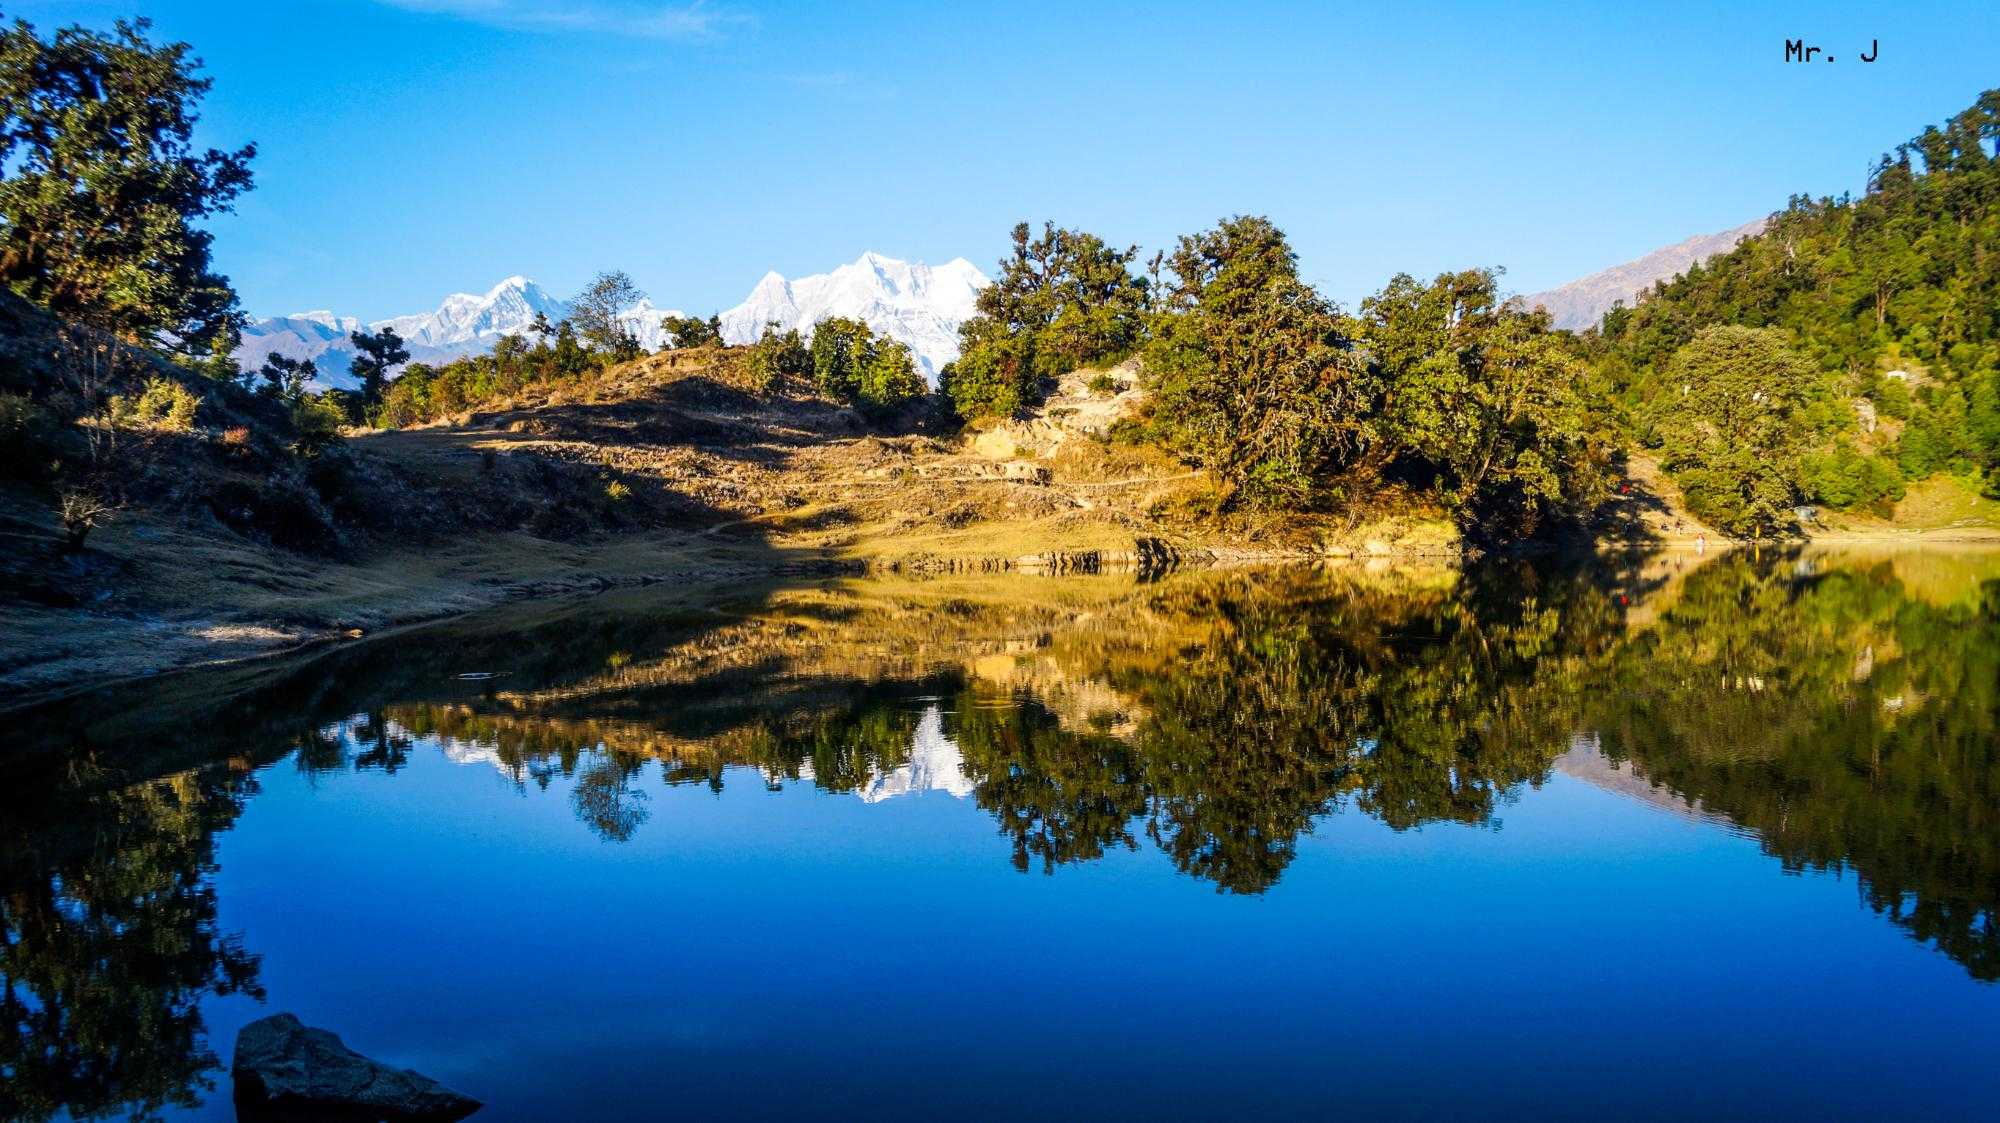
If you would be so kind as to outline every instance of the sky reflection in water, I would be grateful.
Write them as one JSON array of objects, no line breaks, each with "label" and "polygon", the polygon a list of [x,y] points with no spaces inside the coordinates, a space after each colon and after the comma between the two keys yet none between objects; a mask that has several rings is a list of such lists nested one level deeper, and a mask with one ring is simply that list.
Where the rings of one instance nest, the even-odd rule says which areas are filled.
[{"label": "sky reflection in water", "polygon": [[178,721],[164,694],[123,698],[49,720],[94,765],[6,803],[7,1119],[142,1106],[197,1118],[230,1118],[227,1075],[214,1069],[242,1022],[280,1008],[488,1101],[480,1119],[939,1114],[1398,1115],[1977,1114],[1999,1090],[2000,769],[1994,761],[2000,650],[2000,565],[1982,557],[1641,559],[1567,572],[1512,566],[1453,573],[1232,573],[1031,582],[836,582],[764,591],[722,619],[624,598],[365,645],[176,704],[211,721]]}]

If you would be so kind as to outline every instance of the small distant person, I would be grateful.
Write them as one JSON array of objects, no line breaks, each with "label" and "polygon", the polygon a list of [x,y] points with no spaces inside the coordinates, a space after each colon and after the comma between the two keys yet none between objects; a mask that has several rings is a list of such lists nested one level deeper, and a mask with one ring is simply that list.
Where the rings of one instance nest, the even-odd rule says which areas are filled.
[{"label": "small distant person", "polygon": [[1706,545],[1705,534],[1697,534],[1697,550],[1698,554],[1705,554],[1705,549]]}]

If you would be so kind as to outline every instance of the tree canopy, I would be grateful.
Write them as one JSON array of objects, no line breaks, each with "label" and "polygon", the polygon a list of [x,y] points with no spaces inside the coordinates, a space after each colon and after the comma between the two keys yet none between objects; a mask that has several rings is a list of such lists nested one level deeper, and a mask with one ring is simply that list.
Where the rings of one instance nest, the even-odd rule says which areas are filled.
[{"label": "tree canopy", "polygon": [[408,361],[410,354],[393,327],[386,326],[377,332],[350,332],[350,341],[358,352],[351,363],[351,371],[360,380],[362,401],[366,406],[373,407],[382,400],[391,368]]},{"label": "tree canopy", "polygon": [[201,356],[222,336],[234,345],[238,321],[235,292],[211,264],[211,235],[198,223],[224,210],[250,185],[254,143],[232,151],[196,148],[191,140],[199,104],[212,85],[185,43],[154,43],[146,20],[120,21],[109,34],[68,26],[45,41],[28,22],[0,30],[0,283],[67,320],[86,322],[135,341],[158,342]]},{"label": "tree canopy", "polygon": [[1495,270],[1475,269],[1440,275],[1427,285],[1401,274],[1363,304],[1361,333],[1383,392],[1381,434],[1387,450],[1410,461],[1478,531],[1505,540],[1533,535],[1551,517],[1577,516],[1591,509],[1606,493],[1611,449],[1582,391],[1586,370],[1566,338],[1551,329],[1547,314],[1500,300]]},{"label": "tree canopy", "polygon": [[998,278],[979,293],[976,315],[961,327],[961,356],[942,376],[944,391],[962,417],[1006,416],[1040,399],[1043,382],[1084,366],[1114,360],[1134,351],[1143,339],[1148,282],[1129,271],[1138,249],[1116,250],[1095,235],[1045,224],[1039,237],[1023,222],[1012,230],[1012,254],[1000,262]]},{"label": "tree canopy", "polygon": [[644,299],[646,295],[624,271],[613,270],[599,273],[585,289],[571,300],[569,321],[582,341],[593,348],[609,353],[621,361],[637,358],[641,350],[637,337],[621,315]]},{"label": "tree canopy", "polygon": [[1357,351],[1340,311],[1297,276],[1295,256],[1282,233],[1265,218],[1236,217],[1200,234],[1183,237],[1168,258],[1173,277],[1144,356],[1147,378],[1155,396],[1156,429],[1169,446],[1219,475],[1232,496],[1255,505],[1312,509],[1338,496],[1339,474],[1354,463],[1374,439],[1369,415],[1376,381]]}]

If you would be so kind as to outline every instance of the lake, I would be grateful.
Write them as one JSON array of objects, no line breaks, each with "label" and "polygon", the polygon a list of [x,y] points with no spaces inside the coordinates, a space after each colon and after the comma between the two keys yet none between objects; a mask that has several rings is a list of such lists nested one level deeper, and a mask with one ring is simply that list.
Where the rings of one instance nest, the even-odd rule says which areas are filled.
[{"label": "lake", "polygon": [[1050,577],[807,579],[705,599],[661,588],[517,609],[274,662],[128,685],[17,721],[0,808],[1,1118],[233,1118],[226,1061],[240,1025],[281,1010],[487,1102],[475,1119],[1156,1117],[1383,1118],[1992,1117],[2000,1079],[2000,554],[1761,551],[1431,569],[1376,566]]}]

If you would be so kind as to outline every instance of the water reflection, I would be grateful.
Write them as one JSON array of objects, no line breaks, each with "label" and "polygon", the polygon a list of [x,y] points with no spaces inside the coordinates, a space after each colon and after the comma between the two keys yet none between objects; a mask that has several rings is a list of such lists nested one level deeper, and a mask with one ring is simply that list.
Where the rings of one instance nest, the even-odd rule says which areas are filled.
[{"label": "water reflection", "polygon": [[1182,574],[1150,585],[1102,576],[1057,582],[834,582],[769,592],[725,618],[650,613],[643,600],[602,602],[537,620],[494,620],[222,682],[211,695],[180,687],[52,713],[38,728],[53,750],[8,790],[0,887],[3,1119],[157,1110],[196,1099],[217,1066],[199,1014],[205,996],[257,990],[257,958],[216,925],[212,840],[256,793],[256,770],[281,760],[311,776],[398,771],[425,752],[501,776],[528,798],[566,797],[582,827],[615,845],[647,829],[660,785],[804,785],[869,803],[924,796],[973,804],[997,830],[996,859],[1048,875],[1115,850],[1144,851],[1227,894],[1273,892],[1317,822],[1345,811],[1401,832],[1440,822],[1486,827],[1557,771],[1679,814],[1747,831],[1783,868],[1851,871],[1869,908],[1986,981],[2000,978],[2000,728],[2000,559],[1736,554],[1710,559],[1650,558],[1566,568],[1509,563],[1460,572],[1272,571]]},{"label": "water reflection", "polygon": [[214,836],[233,821],[255,782],[227,765],[178,774],[42,806],[42,814],[8,800],[0,849],[0,1095],[0,1119],[43,1119],[62,1109],[79,1118],[151,1113],[196,1103],[220,1063],[205,1038],[200,1002],[210,996],[245,993],[261,997],[257,958],[217,925],[217,898],[212,882]]}]

